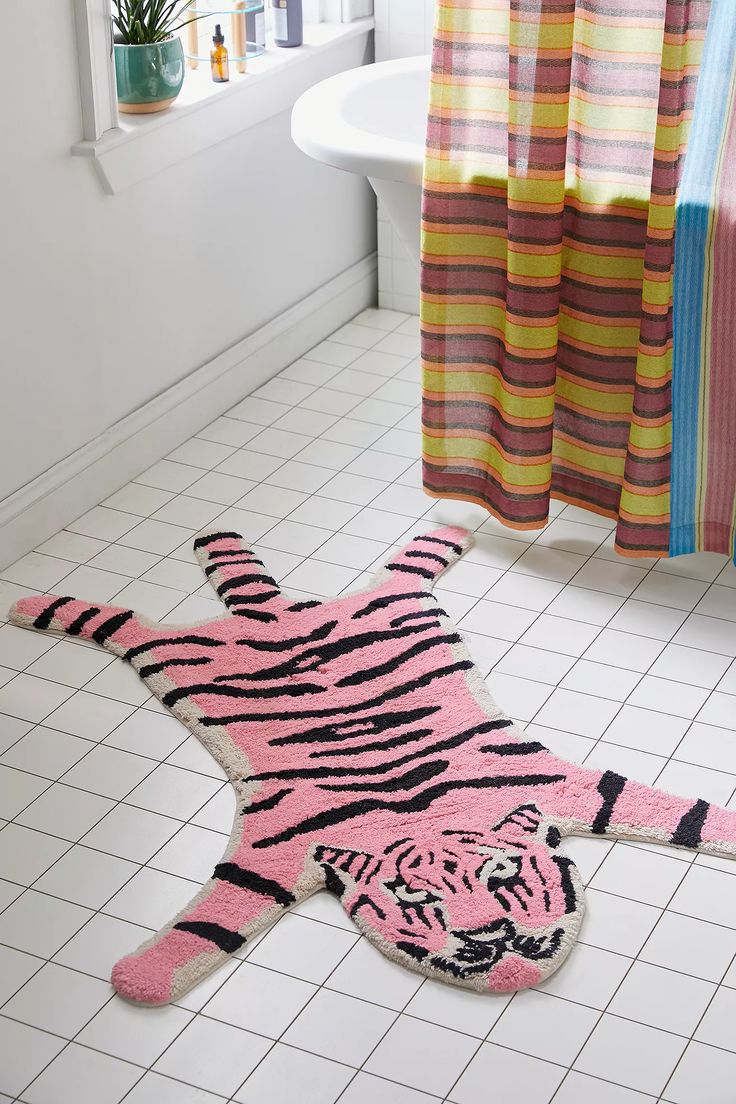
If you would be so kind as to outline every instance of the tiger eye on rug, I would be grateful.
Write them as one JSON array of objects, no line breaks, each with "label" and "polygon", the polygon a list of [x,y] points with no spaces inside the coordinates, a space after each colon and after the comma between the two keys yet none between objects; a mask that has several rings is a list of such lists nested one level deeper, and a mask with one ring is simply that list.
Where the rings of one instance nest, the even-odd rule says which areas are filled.
[{"label": "tiger eye on rug", "polygon": [[370,590],[323,602],[290,600],[237,533],[214,531],[195,540],[196,556],[228,611],[219,617],[190,626],[159,624],[125,609],[48,595],[21,599],[10,612],[14,624],[93,640],[132,665],[154,695],[202,741],[226,772],[236,792],[236,813],[227,852],[197,896],[165,928],[113,967],[112,983],[125,998],[156,1005],[178,998],[289,907],[323,887],[337,896],[360,930],[384,954],[412,970],[475,990],[512,991],[537,984],[561,966],[578,935],[584,908],[582,881],[573,862],[559,848],[564,835],[592,834],[669,844],[725,856],[736,855],[736,813],[629,781],[614,771],[591,770],[559,758],[518,729],[496,706],[461,637],[432,593],[433,582],[470,546],[470,536],[459,528],[442,528],[415,538],[381,569]]}]

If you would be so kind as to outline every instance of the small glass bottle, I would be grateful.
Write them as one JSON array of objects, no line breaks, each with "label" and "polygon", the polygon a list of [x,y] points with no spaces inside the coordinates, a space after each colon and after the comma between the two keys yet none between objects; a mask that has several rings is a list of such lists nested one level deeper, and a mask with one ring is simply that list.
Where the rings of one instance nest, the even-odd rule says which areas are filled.
[{"label": "small glass bottle", "polygon": [[272,0],[273,37],[275,45],[279,47],[292,47],[301,46],[303,41],[303,23],[302,0]]},{"label": "small glass bottle", "polygon": [[229,67],[228,52],[224,45],[224,36],[221,30],[221,25],[217,24],[215,28],[215,34],[213,37],[213,48],[210,55],[211,63],[212,80],[216,83],[224,83],[229,81]]}]

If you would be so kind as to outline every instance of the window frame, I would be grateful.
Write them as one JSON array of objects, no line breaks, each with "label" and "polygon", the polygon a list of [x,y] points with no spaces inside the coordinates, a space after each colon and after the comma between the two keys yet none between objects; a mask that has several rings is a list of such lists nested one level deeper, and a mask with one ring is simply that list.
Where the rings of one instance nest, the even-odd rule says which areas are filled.
[{"label": "window frame", "polygon": [[82,140],[87,141],[99,141],[105,133],[118,127],[118,114],[113,51],[113,30],[110,5],[110,0],[73,0],[73,5],[77,47],[82,123]]}]

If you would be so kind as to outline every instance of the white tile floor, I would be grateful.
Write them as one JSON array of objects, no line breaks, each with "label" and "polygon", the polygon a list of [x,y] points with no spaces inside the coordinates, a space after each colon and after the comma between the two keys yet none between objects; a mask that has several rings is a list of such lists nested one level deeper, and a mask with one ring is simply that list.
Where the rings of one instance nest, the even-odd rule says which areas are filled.
[{"label": "white tile floor", "polygon": [[[590,888],[581,942],[566,965],[541,990],[508,997],[471,995],[402,971],[361,940],[335,900],[325,893],[297,909],[174,1007],[140,1010],[113,996],[108,980],[111,964],[174,914],[200,886],[222,853],[234,800],[214,760],[149,695],[130,668],[83,643],[44,637],[0,623],[0,1100],[31,1104],[292,1104],[426,1104],[442,1100],[459,1104],[646,1104],[734,1104],[736,1088],[736,863],[584,838],[568,845]],[[441,582],[442,603],[458,621],[500,702],[554,751],[687,794],[736,805],[736,570],[714,554],[660,563],[617,559],[607,521],[559,504],[542,534],[506,531],[478,507],[430,500],[420,490],[417,320],[388,311],[367,311],[183,446],[0,575],[0,613],[19,595],[51,590],[136,606],[152,617],[187,622],[220,610],[191,556],[192,537],[213,522],[243,531],[294,594],[329,596],[358,585],[404,535],[448,521],[476,530],[475,548]]]}]

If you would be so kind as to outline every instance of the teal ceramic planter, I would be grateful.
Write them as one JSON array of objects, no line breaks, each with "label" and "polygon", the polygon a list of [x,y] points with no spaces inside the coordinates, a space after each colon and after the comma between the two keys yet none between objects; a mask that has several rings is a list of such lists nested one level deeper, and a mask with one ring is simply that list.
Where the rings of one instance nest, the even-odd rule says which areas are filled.
[{"label": "teal ceramic planter", "polygon": [[126,113],[149,113],[163,110],[175,100],[181,89],[184,78],[184,55],[181,40],[175,36],[160,43],[143,45],[130,45],[114,44],[118,106],[120,111]]}]

